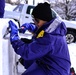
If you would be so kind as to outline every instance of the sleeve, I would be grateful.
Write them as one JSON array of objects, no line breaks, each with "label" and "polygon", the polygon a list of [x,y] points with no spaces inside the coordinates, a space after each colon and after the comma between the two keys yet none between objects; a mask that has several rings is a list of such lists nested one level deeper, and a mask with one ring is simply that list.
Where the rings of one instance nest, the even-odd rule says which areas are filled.
[{"label": "sleeve", "polygon": [[25,60],[22,58],[20,58],[19,61],[24,67],[26,69],[32,65],[34,61],[35,60],[28,60],[30,61]]},{"label": "sleeve", "polygon": [[4,14],[5,2],[5,0],[1,0],[0,3],[0,18],[3,18]]},{"label": "sleeve", "polygon": [[[26,69],[33,64],[34,60],[25,60],[21,57],[19,60],[19,61],[24,67]],[[32,42],[32,39],[22,38],[21,39],[24,43],[28,43],[28,44]]]},{"label": "sleeve", "polygon": [[23,59],[28,60],[32,60],[42,57],[48,53],[51,49],[49,48],[51,48],[49,40],[48,41],[46,37],[44,38],[39,38],[34,41],[33,42],[29,44],[25,43],[20,40],[13,42],[12,45],[16,53],[20,55]]}]

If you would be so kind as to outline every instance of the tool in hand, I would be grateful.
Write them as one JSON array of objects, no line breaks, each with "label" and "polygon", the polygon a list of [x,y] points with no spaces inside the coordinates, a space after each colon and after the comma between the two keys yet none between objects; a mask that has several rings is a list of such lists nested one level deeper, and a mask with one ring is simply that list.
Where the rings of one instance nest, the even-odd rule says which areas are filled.
[{"label": "tool in hand", "polygon": [[[7,27],[6,31],[3,37],[4,38],[6,38],[6,34],[7,36],[11,31],[10,27]],[[18,28],[19,32],[24,28],[19,28],[19,30]]]}]

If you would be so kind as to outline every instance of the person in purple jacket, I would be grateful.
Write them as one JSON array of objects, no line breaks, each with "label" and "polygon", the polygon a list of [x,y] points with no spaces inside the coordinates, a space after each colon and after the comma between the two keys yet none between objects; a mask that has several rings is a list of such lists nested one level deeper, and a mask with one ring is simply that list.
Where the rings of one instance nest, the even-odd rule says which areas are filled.
[{"label": "person in purple jacket", "polygon": [[25,24],[20,27],[24,26],[25,32],[26,30],[27,29],[32,31],[30,32],[34,32],[34,35],[32,41],[30,43],[24,42],[19,38],[18,33],[18,29],[16,25],[11,21],[9,21],[9,26],[11,29],[10,37],[10,41],[15,52],[19,55],[20,55],[23,60],[24,60],[23,65],[25,66],[26,70],[22,75],[70,75],[70,68],[71,64],[70,59],[68,48],[65,36],[67,31],[66,28],[65,24],[62,22],[64,21],[62,21],[57,18],[53,18],[52,16],[52,12],[50,6],[50,4],[49,4],[45,2],[46,3],[40,3],[33,9],[32,14],[32,18],[36,26],[35,28],[31,23],[31,25],[29,24]]},{"label": "person in purple jacket", "polygon": [[0,18],[3,18],[4,14],[5,2],[5,0],[0,0]]}]

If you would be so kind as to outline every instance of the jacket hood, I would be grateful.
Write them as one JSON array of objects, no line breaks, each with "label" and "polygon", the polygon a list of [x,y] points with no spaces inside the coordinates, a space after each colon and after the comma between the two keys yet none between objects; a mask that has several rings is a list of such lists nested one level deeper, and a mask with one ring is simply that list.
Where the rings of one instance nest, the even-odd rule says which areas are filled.
[{"label": "jacket hood", "polygon": [[[54,35],[59,35],[63,36],[66,35],[67,30],[65,25],[64,22],[61,22],[63,21],[57,18],[55,19],[51,22],[52,21],[48,22],[51,23],[49,25],[45,30],[46,33],[50,33]],[[47,24],[46,23],[46,25],[47,25]]]}]

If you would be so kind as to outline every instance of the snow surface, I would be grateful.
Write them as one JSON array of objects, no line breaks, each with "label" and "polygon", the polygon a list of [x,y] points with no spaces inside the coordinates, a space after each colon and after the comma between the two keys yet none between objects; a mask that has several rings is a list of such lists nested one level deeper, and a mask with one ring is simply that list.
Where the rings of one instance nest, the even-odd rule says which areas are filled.
[{"label": "snow surface", "polygon": [[13,9],[18,5],[12,5],[8,3],[5,3],[5,12],[6,10],[9,11],[13,11]]},{"label": "snow surface", "polygon": [[69,51],[70,55],[71,63],[71,67],[74,67],[76,73],[76,43],[71,43],[73,44],[68,44]]}]

